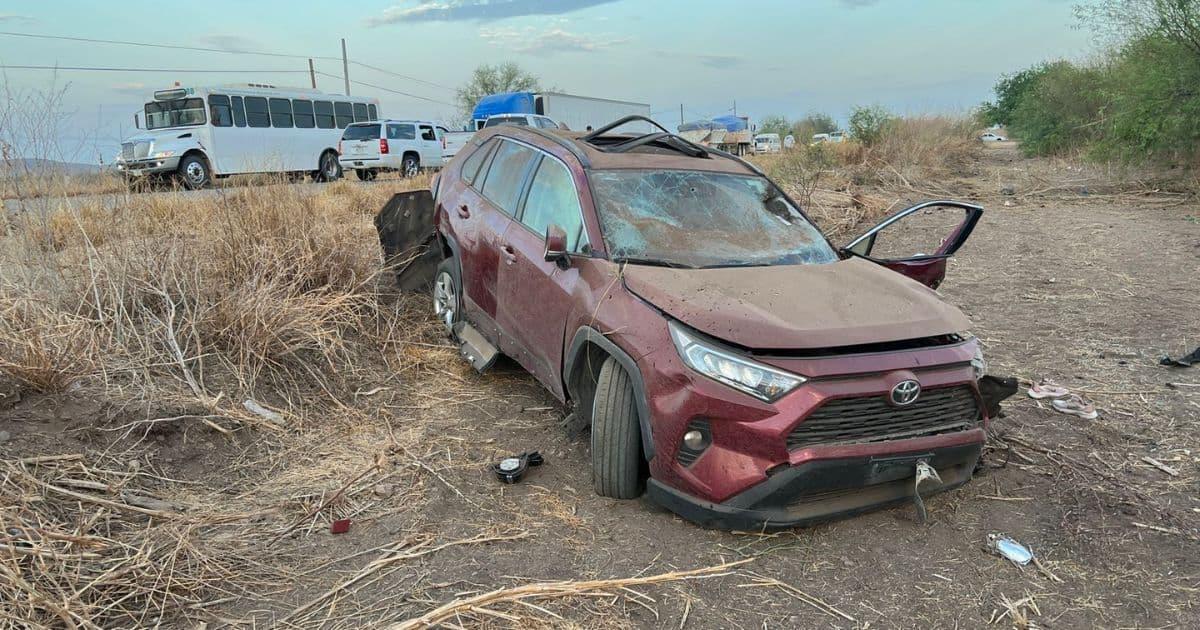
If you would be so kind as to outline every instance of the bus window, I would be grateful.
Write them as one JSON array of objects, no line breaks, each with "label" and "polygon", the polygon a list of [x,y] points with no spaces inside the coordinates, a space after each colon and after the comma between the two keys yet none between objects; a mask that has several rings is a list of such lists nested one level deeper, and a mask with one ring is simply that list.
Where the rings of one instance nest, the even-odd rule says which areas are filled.
[{"label": "bus window", "polygon": [[353,107],[349,102],[337,102],[334,104],[335,108],[336,126],[343,129],[350,124],[354,122]]},{"label": "bus window", "polygon": [[232,96],[231,99],[232,113],[233,121],[236,127],[246,127],[246,117],[241,96]]},{"label": "bus window", "polygon": [[377,106],[374,104],[368,104],[368,116],[370,121],[377,121]]},{"label": "bus window", "polygon": [[366,103],[354,103],[353,106],[354,117],[356,122],[364,122],[368,120],[368,109]]},{"label": "bus window", "polygon": [[335,122],[333,104],[327,101],[316,101],[314,104],[316,123],[318,128],[327,129],[335,128]]},{"label": "bus window", "polygon": [[294,99],[292,103],[294,114],[294,120],[296,128],[314,128],[314,113],[312,101],[300,99]]},{"label": "bus window", "polygon": [[270,98],[270,112],[273,127],[280,128],[293,128],[293,119],[291,103],[290,99],[280,98]]},{"label": "bus window", "polygon": [[208,98],[210,109],[210,119],[213,126],[220,127],[233,127],[232,113],[229,96],[218,94],[210,94]]},{"label": "bus window", "polygon": [[249,127],[256,128],[270,127],[270,117],[268,111],[266,98],[261,97],[244,97],[244,103]]}]

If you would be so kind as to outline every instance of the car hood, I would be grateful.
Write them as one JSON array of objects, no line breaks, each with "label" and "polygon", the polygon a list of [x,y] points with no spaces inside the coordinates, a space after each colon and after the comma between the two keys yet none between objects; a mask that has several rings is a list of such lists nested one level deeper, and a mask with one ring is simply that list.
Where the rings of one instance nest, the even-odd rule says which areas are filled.
[{"label": "car hood", "polygon": [[826,348],[911,339],[960,332],[969,329],[970,322],[960,310],[942,301],[934,290],[864,259],[852,258],[828,264],[700,269],[679,269],[632,265],[624,266],[624,283],[629,290],[689,326],[718,339],[752,349],[773,350]]}]

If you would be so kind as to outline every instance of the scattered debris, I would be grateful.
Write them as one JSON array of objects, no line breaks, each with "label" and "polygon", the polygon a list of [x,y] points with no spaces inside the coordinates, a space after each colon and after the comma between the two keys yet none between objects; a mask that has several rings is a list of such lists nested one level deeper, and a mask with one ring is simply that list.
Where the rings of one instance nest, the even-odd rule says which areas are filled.
[{"label": "scattered debris", "polygon": [[1033,399],[1060,398],[1070,395],[1070,391],[1066,388],[1058,385],[1054,382],[1044,378],[1037,383],[1032,385],[1027,392],[1028,396]]},{"label": "scattered debris", "polygon": [[374,494],[378,497],[383,498],[388,498],[394,495],[394,487],[390,484],[385,484],[381,483],[376,485],[373,490]]},{"label": "scattered debris", "polygon": [[1017,379],[1013,377],[1000,377],[985,375],[980,379],[978,384],[988,416],[992,418],[1002,417],[1000,403],[1015,394],[1019,388]]},{"label": "scattered debris", "polygon": [[3,444],[7,442],[11,439],[11,434],[7,431],[0,431],[0,444]]},{"label": "scattered debris", "polygon": [[1052,407],[1059,412],[1077,416],[1083,419],[1089,420],[1093,420],[1098,417],[1098,413],[1092,404],[1086,402],[1079,396],[1074,393],[1066,397],[1053,399],[1051,402]]},{"label": "scattered debris", "polygon": [[922,460],[917,463],[914,485],[914,500],[916,507],[918,524],[925,524],[927,521],[927,514],[921,494],[922,489],[921,484],[927,481],[936,481],[937,485],[941,485],[943,483],[937,471],[926,460]]},{"label": "scattered debris", "polygon": [[245,409],[275,424],[280,425],[284,424],[284,419],[282,415],[263,406],[253,399],[247,399],[242,403]]},{"label": "scattered debris", "polygon": [[1034,555],[1031,550],[1009,537],[999,534],[989,534],[988,539],[987,546],[990,551],[1005,558],[1018,565],[1023,566],[1027,565],[1034,560]]},{"label": "scattered debris", "polygon": [[1015,186],[1011,185],[1002,185],[999,190],[1000,194],[1006,196],[1011,196],[1015,195]]},{"label": "scattered debris", "polygon": [[1172,358],[1169,356],[1164,356],[1159,362],[1160,365],[1171,367],[1189,367],[1200,362],[1200,347],[1198,347],[1188,355],[1177,358]]},{"label": "scattered debris", "polygon": [[335,520],[331,523],[330,530],[330,534],[343,534],[348,532],[352,522],[349,518]]},{"label": "scattered debris", "polygon": [[1179,477],[1179,471],[1150,456],[1143,456],[1140,460],[1146,463],[1173,477]]},{"label": "scattered debris", "polygon": [[505,458],[492,466],[493,471],[502,482],[508,484],[514,484],[519,481],[530,467],[542,466],[544,459],[538,451],[532,451]]}]

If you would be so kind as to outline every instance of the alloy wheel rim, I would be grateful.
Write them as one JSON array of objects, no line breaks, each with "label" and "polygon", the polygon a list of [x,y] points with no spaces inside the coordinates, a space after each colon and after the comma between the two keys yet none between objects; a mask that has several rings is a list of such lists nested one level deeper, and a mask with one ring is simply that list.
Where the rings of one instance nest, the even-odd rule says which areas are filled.
[{"label": "alloy wheel rim", "polygon": [[194,184],[200,184],[204,182],[206,177],[204,167],[198,162],[192,162],[187,165],[186,173],[190,181]]},{"label": "alloy wheel rim", "polygon": [[434,313],[448,330],[452,330],[457,304],[457,298],[454,288],[454,282],[448,273],[442,272],[434,283]]}]

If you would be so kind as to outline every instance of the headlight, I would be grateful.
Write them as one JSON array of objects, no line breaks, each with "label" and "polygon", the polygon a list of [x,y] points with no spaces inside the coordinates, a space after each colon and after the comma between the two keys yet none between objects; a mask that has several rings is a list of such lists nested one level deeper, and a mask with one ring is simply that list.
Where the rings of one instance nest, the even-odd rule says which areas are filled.
[{"label": "headlight", "polygon": [[982,352],[982,346],[978,339],[975,339],[975,352],[971,362],[974,372],[974,376],[977,381],[985,375],[987,368],[987,364]]},{"label": "headlight", "polygon": [[728,350],[703,341],[677,322],[671,321],[668,328],[681,357],[690,368],[708,377],[767,402],[773,402],[806,381],[804,377],[779,370],[748,359]]},{"label": "headlight", "polygon": [[157,151],[153,153],[153,157],[158,158],[162,158],[171,157],[175,155],[175,151],[171,150],[166,150],[162,151]]}]

